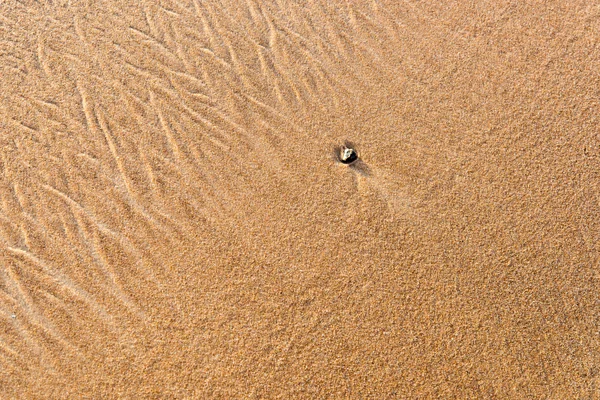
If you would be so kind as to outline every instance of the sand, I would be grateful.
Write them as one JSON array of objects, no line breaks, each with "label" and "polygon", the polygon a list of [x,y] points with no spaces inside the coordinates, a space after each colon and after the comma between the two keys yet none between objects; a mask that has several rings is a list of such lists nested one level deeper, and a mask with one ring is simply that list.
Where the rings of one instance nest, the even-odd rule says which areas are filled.
[{"label": "sand", "polygon": [[[594,1],[297,1],[144,0],[140,1],[1,0],[0,6],[0,398],[7,399],[600,399],[600,8]],[[357,147],[361,165],[338,163],[333,150],[347,141]]]}]

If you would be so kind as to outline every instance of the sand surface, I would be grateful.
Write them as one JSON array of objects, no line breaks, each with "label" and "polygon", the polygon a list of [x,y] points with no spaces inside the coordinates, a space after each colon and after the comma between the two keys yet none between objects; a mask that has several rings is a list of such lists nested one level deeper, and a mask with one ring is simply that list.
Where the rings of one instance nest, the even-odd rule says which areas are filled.
[{"label": "sand surface", "polygon": [[[0,399],[469,399],[600,399],[600,6],[595,1],[382,1],[1,0],[0,17]],[[337,163],[332,150],[346,141],[354,143],[363,162],[359,169]]]}]

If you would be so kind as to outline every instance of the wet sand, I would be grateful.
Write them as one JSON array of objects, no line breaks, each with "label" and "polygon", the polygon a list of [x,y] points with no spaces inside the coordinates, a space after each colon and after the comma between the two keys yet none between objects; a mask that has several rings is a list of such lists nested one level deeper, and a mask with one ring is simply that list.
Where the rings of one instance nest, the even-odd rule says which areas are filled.
[{"label": "wet sand", "polygon": [[[0,2],[0,397],[4,399],[162,398],[235,399],[393,399],[493,398],[600,399],[600,44],[600,7],[584,1],[512,2],[455,2],[415,1],[329,2],[157,0],[128,1],[12,0]],[[347,141],[357,147],[360,165],[340,164],[332,151]]]}]

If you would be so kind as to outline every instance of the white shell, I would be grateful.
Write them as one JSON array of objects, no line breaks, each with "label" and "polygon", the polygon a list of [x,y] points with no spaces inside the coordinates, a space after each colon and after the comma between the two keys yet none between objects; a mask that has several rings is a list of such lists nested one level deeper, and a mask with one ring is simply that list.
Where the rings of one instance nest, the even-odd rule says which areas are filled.
[{"label": "white shell", "polygon": [[353,155],[354,151],[353,149],[348,148],[344,148],[342,149],[341,160],[343,161],[347,160]]}]

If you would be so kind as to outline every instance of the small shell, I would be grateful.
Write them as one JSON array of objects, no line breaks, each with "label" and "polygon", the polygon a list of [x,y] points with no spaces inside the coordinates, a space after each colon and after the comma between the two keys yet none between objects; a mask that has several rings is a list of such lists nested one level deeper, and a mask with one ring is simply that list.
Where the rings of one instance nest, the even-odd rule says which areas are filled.
[{"label": "small shell", "polygon": [[357,160],[358,159],[358,155],[355,149],[354,149],[350,147],[342,146],[340,149],[339,157],[339,161],[343,163],[344,164],[351,164]]}]

